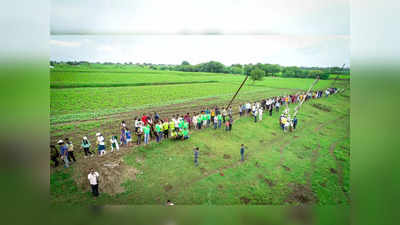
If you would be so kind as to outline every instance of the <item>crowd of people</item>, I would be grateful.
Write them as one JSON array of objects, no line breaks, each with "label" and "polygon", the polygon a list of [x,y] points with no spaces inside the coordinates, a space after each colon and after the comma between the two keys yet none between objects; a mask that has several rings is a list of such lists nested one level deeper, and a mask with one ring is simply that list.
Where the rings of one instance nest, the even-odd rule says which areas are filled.
[{"label": "crowd of people", "polygon": [[[120,136],[112,135],[109,140],[110,152],[119,151],[122,146],[129,147],[133,145],[132,136],[136,136],[136,145],[147,144],[152,140],[159,142],[169,139],[176,141],[190,139],[189,131],[205,129],[209,128],[218,129],[224,126],[227,132],[232,131],[233,121],[233,107],[223,108],[216,106],[213,108],[207,108],[199,112],[187,113],[184,115],[177,114],[169,118],[161,118],[157,112],[139,117],[134,118],[133,126],[129,128],[126,122],[122,121],[120,125]],[[339,91],[337,88],[329,88],[325,90],[314,91],[307,93],[300,93],[289,95],[272,97],[251,103],[240,104],[238,108],[240,118],[246,115],[254,117],[254,122],[261,121],[266,110],[271,117],[274,112],[279,113],[281,108],[293,103],[298,103],[304,100],[320,98],[325,94],[326,97]],[[71,140],[66,138],[57,142],[59,146],[59,152],[54,144],[50,146],[51,152],[51,159],[54,163],[55,167],[59,166],[59,158],[64,162],[64,168],[77,161],[74,154],[74,146]],[[287,106],[283,111],[279,118],[279,125],[284,132],[296,130],[297,120],[296,116],[291,118]],[[96,133],[97,155],[102,156],[107,153],[106,140],[102,133]],[[80,146],[83,150],[85,158],[96,155],[91,149],[92,145],[88,138],[84,136],[81,141]]]}]

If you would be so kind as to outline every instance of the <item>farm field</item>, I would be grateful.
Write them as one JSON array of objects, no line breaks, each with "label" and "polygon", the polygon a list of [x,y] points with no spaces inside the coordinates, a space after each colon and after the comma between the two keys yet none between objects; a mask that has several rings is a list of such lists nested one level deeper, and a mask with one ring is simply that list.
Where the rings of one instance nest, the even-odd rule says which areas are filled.
[{"label": "farm field", "polygon": [[[176,142],[169,140],[144,146],[122,148],[120,152],[84,160],[79,144],[83,135],[95,144],[95,133],[101,132],[107,140],[118,132],[120,121],[125,120],[128,127],[133,127],[133,117],[158,111],[163,118],[178,114],[197,112],[207,107],[225,106],[245,77],[238,75],[188,72],[158,71],[134,67],[115,67],[99,65],[93,68],[66,66],[51,70],[50,140],[52,144],[67,137],[74,143],[78,162],[67,169],[61,168],[51,169],[50,189],[52,205],[66,205],[163,204],[168,198],[177,204],[186,205],[200,204],[209,205],[265,204],[269,205],[302,204],[333,205],[350,203],[350,188],[349,184],[350,164],[349,119],[350,100],[349,81],[337,80],[336,87],[347,88],[346,92],[329,97],[306,102],[299,113],[299,127],[295,132],[284,134],[279,127],[278,120],[280,114],[274,112],[271,118],[264,112],[264,120],[255,124],[252,117],[238,117],[237,106],[241,103],[259,100],[268,97],[303,91],[309,87],[313,80],[292,78],[268,78],[254,82],[248,80],[233,103],[235,124],[231,133],[227,133],[223,128],[215,130],[210,128],[192,132],[190,140]],[[87,181],[87,169],[95,167],[101,175],[100,188],[101,195],[96,201],[92,198]],[[193,146],[200,146],[200,164],[197,168],[193,166]],[[247,146],[245,163],[239,163],[239,151],[241,142]],[[320,80],[314,89],[323,89],[330,86],[333,80]],[[104,165],[119,165],[110,168]],[[295,105],[290,105],[292,112]]]},{"label": "farm field", "polygon": [[[50,185],[52,204],[88,205],[93,204],[163,204],[168,198],[179,205],[203,204],[211,205],[264,204],[274,205],[299,204],[335,205],[350,203],[350,192],[349,179],[350,175],[349,102],[349,91],[329,97],[306,102],[298,115],[299,121],[298,129],[292,133],[283,133],[279,127],[278,121],[279,113],[274,112],[272,118],[265,114],[263,120],[255,123],[252,117],[246,116],[236,119],[231,134],[221,128],[216,130],[209,128],[191,133],[190,140],[175,142],[170,139],[159,144],[153,143],[147,146],[124,148],[119,153],[109,154],[102,158],[81,159],[69,169],[62,168],[52,171]],[[95,166],[101,175],[100,187],[101,195],[96,201],[91,196],[87,182],[87,170]],[[193,146],[200,146],[200,163],[198,168],[193,165]],[[241,142],[247,146],[245,163],[239,163],[239,150]],[[104,166],[104,164],[119,164],[113,168]],[[77,143],[78,139],[72,140]]]},{"label": "farm field", "polygon": [[[105,67],[106,69],[68,66],[52,69],[50,76],[51,87],[50,94],[50,124],[84,120],[97,119],[101,116],[130,111],[184,102],[194,102],[201,99],[209,99],[208,104],[220,104],[230,98],[245,77],[240,75],[206,73],[163,71],[155,71],[143,68],[129,67],[124,69],[111,67]],[[255,82],[247,81],[240,93],[238,100],[248,100],[252,96],[261,94],[267,96],[280,95],[286,93],[294,93],[298,91],[307,89],[314,80],[309,79],[289,78],[265,78],[264,80]],[[322,79],[315,88],[320,89],[328,87],[332,81]]]}]

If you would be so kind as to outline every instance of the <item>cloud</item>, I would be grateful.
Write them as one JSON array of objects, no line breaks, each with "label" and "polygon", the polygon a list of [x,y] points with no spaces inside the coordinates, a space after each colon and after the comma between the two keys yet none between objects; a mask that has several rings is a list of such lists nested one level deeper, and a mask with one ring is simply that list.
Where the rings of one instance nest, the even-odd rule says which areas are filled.
[{"label": "cloud", "polygon": [[104,51],[109,52],[114,50],[114,48],[110,46],[100,46],[96,49],[99,51]]},{"label": "cloud", "polygon": [[56,40],[50,40],[50,44],[53,45],[64,47],[80,47],[81,45],[81,43],[79,42],[64,41]]}]

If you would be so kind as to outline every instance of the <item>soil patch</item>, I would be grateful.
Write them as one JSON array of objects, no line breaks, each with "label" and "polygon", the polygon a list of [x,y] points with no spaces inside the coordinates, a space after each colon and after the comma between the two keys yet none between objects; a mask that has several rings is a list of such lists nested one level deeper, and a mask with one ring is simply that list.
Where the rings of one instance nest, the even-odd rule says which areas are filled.
[{"label": "soil patch", "polygon": [[200,170],[202,174],[206,174],[207,172],[208,171],[204,168],[200,168]]},{"label": "soil patch", "polygon": [[292,190],[292,191],[288,196],[285,201],[285,202],[292,203],[309,204],[312,204],[318,202],[318,200],[315,195],[310,188],[305,185],[301,184],[292,184],[293,183],[289,184],[289,186]]},{"label": "soil patch", "polygon": [[292,170],[288,167],[284,165],[281,166],[287,171],[291,171]]},{"label": "soil patch", "polygon": [[218,186],[219,189],[223,189],[223,187],[220,183]]},{"label": "soil patch", "polygon": [[275,186],[274,182],[271,180],[267,178],[260,174],[259,173],[258,178],[259,178],[263,180],[263,181],[269,185],[269,187],[271,187]]},{"label": "soil patch", "polygon": [[247,205],[250,201],[251,200],[245,197],[241,197],[240,200],[242,204],[246,204]]},{"label": "soil patch", "polygon": [[223,158],[226,159],[231,159],[231,155],[227,154],[224,154]]},{"label": "soil patch", "polygon": [[326,112],[330,112],[331,111],[331,107],[323,105],[318,103],[314,103],[313,105],[312,103],[312,106],[318,109]]},{"label": "soil patch", "polygon": [[337,170],[333,168],[330,168],[330,172],[336,174],[337,174]]},{"label": "soil patch", "polygon": [[274,136],[276,136],[276,133],[272,132],[271,134]]},{"label": "soil patch", "polygon": [[74,174],[74,179],[76,182],[79,189],[83,191],[90,191],[90,186],[87,179],[88,172],[90,168],[94,168],[100,175],[99,180],[99,191],[105,193],[112,195],[126,191],[125,190],[122,185],[122,184],[129,180],[135,181],[138,174],[142,174],[142,172],[132,167],[125,164],[120,158],[120,154],[109,154],[102,157],[95,157],[87,159],[81,159],[73,165],[75,171]]},{"label": "soil patch", "polygon": [[171,190],[173,187],[173,186],[169,184],[164,186],[164,190],[167,192]]}]

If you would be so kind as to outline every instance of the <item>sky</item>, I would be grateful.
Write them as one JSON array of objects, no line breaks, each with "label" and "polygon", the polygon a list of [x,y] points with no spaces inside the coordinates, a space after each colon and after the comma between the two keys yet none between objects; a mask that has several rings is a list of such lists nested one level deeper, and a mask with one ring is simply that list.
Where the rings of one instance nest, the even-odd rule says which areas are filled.
[{"label": "sky", "polygon": [[274,63],[283,65],[310,66],[339,66],[350,63],[350,6],[348,0],[277,0],[273,1],[265,0],[210,0],[192,1],[164,0],[160,1],[150,0],[113,1],[99,0],[53,0],[51,6],[50,28],[51,34],[50,42],[51,60],[75,60],[119,62],[177,64],[185,60],[195,64],[212,60],[216,60],[228,65],[235,63]]}]

